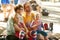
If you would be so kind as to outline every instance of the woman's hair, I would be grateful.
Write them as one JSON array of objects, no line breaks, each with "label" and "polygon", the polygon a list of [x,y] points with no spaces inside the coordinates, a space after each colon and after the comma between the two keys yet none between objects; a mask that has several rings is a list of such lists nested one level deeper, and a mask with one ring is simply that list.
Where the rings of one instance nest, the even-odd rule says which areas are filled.
[{"label": "woman's hair", "polygon": [[25,7],[28,3],[29,4],[31,3],[27,2],[23,5],[25,11]]}]

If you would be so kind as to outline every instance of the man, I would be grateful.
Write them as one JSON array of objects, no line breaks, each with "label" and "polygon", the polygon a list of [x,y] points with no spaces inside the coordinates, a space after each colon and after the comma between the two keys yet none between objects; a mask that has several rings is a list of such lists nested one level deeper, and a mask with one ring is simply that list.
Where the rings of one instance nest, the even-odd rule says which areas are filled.
[{"label": "man", "polygon": [[52,21],[49,25],[50,27],[50,31],[53,32],[53,23]]},{"label": "man", "polygon": [[35,5],[38,5],[36,1],[37,0],[31,0],[30,2],[31,8],[32,6],[33,11],[36,11],[35,7],[37,6]]},{"label": "man", "polygon": [[[12,18],[12,17],[8,19],[7,26],[7,33],[8,37],[7,35],[7,40],[19,40],[19,38],[15,36],[15,32],[16,30],[20,31],[20,29],[16,24],[15,26],[16,22],[19,22],[14,20],[18,20],[16,19],[15,19],[17,15],[16,14],[14,18]],[[15,8],[15,13],[17,14],[22,12],[22,8],[21,10],[22,6],[19,6]],[[19,18],[20,18],[20,17],[19,16]],[[14,23],[14,21],[15,21],[15,22]]]},{"label": "man", "polygon": [[19,0],[14,0],[14,4],[17,5]]},{"label": "man", "polygon": [[31,24],[32,20],[36,19],[34,17],[34,14],[31,12],[31,8],[29,3],[25,3],[24,6],[24,12],[23,16],[24,18],[24,22],[27,28],[30,30],[29,25],[30,27],[30,22]]}]

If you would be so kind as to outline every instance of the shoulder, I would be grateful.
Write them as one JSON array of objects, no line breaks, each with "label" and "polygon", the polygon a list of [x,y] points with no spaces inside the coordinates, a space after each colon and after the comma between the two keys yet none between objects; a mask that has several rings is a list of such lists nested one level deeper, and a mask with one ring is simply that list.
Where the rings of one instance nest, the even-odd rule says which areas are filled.
[{"label": "shoulder", "polygon": [[31,15],[34,16],[35,14],[35,12],[33,11],[31,11]]},{"label": "shoulder", "polygon": [[23,11],[22,16],[25,17],[26,15],[25,11],[24,13]]}]

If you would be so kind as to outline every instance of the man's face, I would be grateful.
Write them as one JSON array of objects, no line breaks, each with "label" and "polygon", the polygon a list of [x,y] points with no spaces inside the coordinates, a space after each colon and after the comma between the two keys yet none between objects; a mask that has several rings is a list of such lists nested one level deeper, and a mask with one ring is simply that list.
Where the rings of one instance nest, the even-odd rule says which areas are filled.
[{"label": "man's face", "polygon": [[30,12],[31,10],[31,8],[29,4],[25,5],[25,10],[26,12]]}]

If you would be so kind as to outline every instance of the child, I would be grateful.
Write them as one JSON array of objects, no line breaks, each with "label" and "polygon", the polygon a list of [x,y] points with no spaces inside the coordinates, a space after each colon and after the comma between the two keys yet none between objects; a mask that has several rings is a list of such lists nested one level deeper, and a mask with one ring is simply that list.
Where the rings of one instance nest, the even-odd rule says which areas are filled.
[{"label": "child", "polygon": [[27,29],[23,21],[23,18],[21,13],[22,11],[22,6],[20,5],[16,7],[15,10],[16,14],[14,19],[15,21],[14,25],[15,24],[14,26],[16,30],[15,36],[20,39],[23,40],[24,36],[25,38],[25,33]]},{"label": "child", "polygon": [[29,40],[37,40],[37,30],[36,32],[37,28],[37,27],[39,24],[36,20],[36,19],[32,21],[30,25],[31,31],[29,33],[29,38],[30,36]]},{"label": "child", "polygon": [[[44,31],[42,31],[42,29],[43,27],[41,26],[42,23],[39,16],[39,14],[36,14],[36,19],[31,23],[31,28],[33,28],[33,30],[36,30],[37,31],[37,34],[42,34],[45,37],[46,40],[49,40],[47,39],[47,34]],[[44,39],[44,38],[43,39]]]}]

